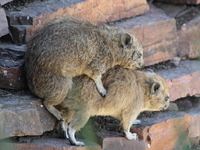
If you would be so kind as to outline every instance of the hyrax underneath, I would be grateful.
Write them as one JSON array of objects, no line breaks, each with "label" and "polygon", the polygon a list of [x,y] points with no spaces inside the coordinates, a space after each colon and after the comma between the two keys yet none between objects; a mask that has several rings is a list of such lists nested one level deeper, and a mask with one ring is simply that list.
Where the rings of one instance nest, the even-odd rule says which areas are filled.
[{"label": "hyrax underneath", "polygon": [[56,110],[54,106],[59,104],[63,101],[72,85],[72,77],[84,74],[93,79],[99,92],[104,96],[106,95],[106,91],[102,84],[101,77],[104,72],[115,65],[119,65],[125,68],[135,69],[144,66],[143,55],[143,50],[139,41],[131,34],[121,28],[111,27],[103,25],[96,26],[88,22],[86,22],[73,18],[59,18],[47,24],[37,32],[27,44],[27,49],[25,57],[25,65],[28,84],[31,91],[38,96],[44,99],[44,104],[49,111],[58,119],[62,119],[60,113]]},{"label": "hyrax underneath", "polygon": [[133,122],[141,112],[146,111],[157,111],[167,109],[169,105],[169,88],[164,79],[152,72],[147,71],[147,72],[135,70],[126,69],[119,67],[115,67],[107,72],[102,78],[104,86],[108,89],[108,95],[104,98],[101,97],[98,92],[95,88],[95,84],[87,76],[83,76],[74,78],[74,82],[73,86],[65,100],[60,104],[59,111],[61,111],[63,115],[64,121],[62,125],[63,130],[67,133],[66,135],[69,139],[72,144],[77,145],[84,145],[84,143],[76,140],[74,135],[76,131],[83,127],[91,116],[111,116],[117,118],[121,121],[126,136],[129,140],[138,138],[136,133],[130,133],[130,128]]}]

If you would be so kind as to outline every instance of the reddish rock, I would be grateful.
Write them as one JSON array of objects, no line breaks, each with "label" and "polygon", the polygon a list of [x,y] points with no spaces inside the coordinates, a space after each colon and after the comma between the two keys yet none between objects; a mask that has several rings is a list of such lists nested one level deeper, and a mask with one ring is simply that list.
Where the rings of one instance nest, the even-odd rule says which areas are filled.
[{"label": "reddish rock", "polygon": [[178,55],[181,57],[185,57],[191,59],[195,58],[200,57],[200,33],[199,35],[200,27],[200,18],[199,16],[194,19],[183,25],[178,31],[178,40],[179,44],[178,49]]},{"label": "reddish rock", "polygon": [[200,114],[199,109],[200,111],[200,106],[196,107],[198,108],[192,109],[191,109],[189,113],[190,113],[191,117],[190,124],[188,132],[189,131],[188,135],[189,133],[189,138],[193,138],[200,137]]},{"label": "reddish rock", "polygon": [[111,138],[105,138],[103,141],[102,149],[105,150],[145,150],[145,142],[141,140],[129,140],[123,137],[115,137]]},{"label": "reddish rock", "polygon": [[183,149],[188,147],[188,130],[190,122],[191,116],[186,114],[187,113],[175,112],[164,112],[166,113],[162,113],[155,115],[151,118],[146,118],[142,119],[142,122],[140,126],[134,127],[131,128],[131,132],[137,133],[146,143],[146,150],[168,150],[179,149]]},{"label": "reddish rock", "polygon": [[[179,5],[171,3],[156,2],[152,3],[157,7],[163,10],[166,14],[168,16],[172,18],[176,18],[176,19],[180,17],[181,15],[182,17],[184,13],[185,15],[185,12],[190,12],[190,9],[191,7],[187,5]],[[177,23],[178,25],[178,22]]]},{"label": "reddish rock", "polygon": [[155,0],[157,1],[164,2],[168,2],[178,4],[200,4],[200,0]]},{"label": "reddish rock", "polygon": [[1,142],[0,143],[1,146],[5,147],[5,149],[1,149],[3,148],[1,147],[0,146],[1,150],[8,150],[8,148],[16,150],[101,150],[101,146],[98,145],[94,143],[90,142],[88,146],[79,147],[77,146],[72,146],[69,142],[68,140],[56,138],[48,138],[46,139],[38,139],[33,141],[29,143],[20,143],[14,142],[14,143],[9,141]]},{"label": "reddish rock", "polygon": [[23,44],[26,43],[25,37],[26,35],[26,29],[31,25],[14,25],[9,27],[10,31],[12,34],[13,41],[16,43],[14,44],[21,45]]},{"label": "reddish rock", "polygon": [[11,89],[22,89],[26,88],[25,79],[24,67],[23,69],[24,60],[23,58],[25,51],[25,46],[18,46],[11,44],[7,44],[1,43],[0,46],[0,88]]},{"label": "reddish rock", "polygon": [[8,22],[7,21],[5,12],[3,8],[0,8],[0,37],[5,35],[9,33],[8,26]]},{"label": "reddish rock", "polygon": [[165,70],[157,72],[157,74],[164,78],[167,82],[170,88],[170,100],[173,101],[178,100],[176,99],[182,98],[187,96],[191,96],[196,95],[200,93],[200,87],[199,89],[200,81],[200,61],[190,60],[185,60],[187,61],[182,61],[179,66],[179,67],[167,70]]},{"label": "reddish rock", "polygon": [[0,97],[0,102],[1,106],[0,113],[0,139],[16,136],[40,135],[44,132],[47,131],[53,130],[55,126],[57,121],[56,120],[44,107],[41,100],[29,94],[19,94],[13,95],[12,93],[12,95],[5,97]]},{"label": "reddish rock", "polygon": [[14,1],[12,0],[0,0],[0,5],[3,5],[9,2]]},{"label": "reddish rock", "polygon": [[26,41],[32,36],[37,29],[41,28],[44,24],[57,17],[66,17],[71,16],[88,20],[96,24],[98,24],[113,21],[138,15],[148,11],[149,7],[146,0],[138,0],[134,1],[124,0],[112,0],[108,1],[104,0],[100,1],[90,0],[85,0],[65,1],[60,0],[58,1],[48,1],[37,3],[32,3],[30,4],[19,12],[11,12],[7,15],[9,23],[9,25],[32,25],[26,29],[26,38],[25,36]]},{"label": "reddish rock", "polygon": [[171,18],[170,18],[161,10],[151,5],[150,9],[151,10],[140,16],[136,17],[114,24],[114,26],[122,27],[128,30],[134,34],[141,42],[143,46],[144,50],[144,58],[146,66],[151,65],[168,60],[169,60],[176,56],[176,50],[178,45],[177,38],[176,24],[175,19]]},{"label": "reddish rock", "polygon": [[[138,134],[139,140],[133,141],[135,140],[127,140],[127,139],[123,137],[119,137],[114,133],[113,132],[111,137],[111,135],[107,136],[104,135],[103,144],[103,149],[106,150],[112,149],[112,148],[117,150],[128,149],[132,150],[136,149],[143,150],[171,150],[178,149],[180,150],[189,148],[189,138],[195,138],[200,136],[200,131],[199,127],[200,123],[200,111],[199,113],[200,106],[193,108],[188,111],[173,111],[169,112],[167,111],[154,114],[151,118],[142,118],[141,120],[141,124],[139,125],[133,125],[131,129],[131,132],[136,133]],[[106,132],[109,133],[109,131]]]}]

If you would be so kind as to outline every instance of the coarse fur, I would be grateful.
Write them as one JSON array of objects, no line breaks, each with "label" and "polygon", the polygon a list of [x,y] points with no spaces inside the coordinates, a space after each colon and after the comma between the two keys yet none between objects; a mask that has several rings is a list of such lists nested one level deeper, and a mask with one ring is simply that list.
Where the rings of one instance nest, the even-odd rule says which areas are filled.
[{"label": "coarse fur", "polygon": [[117,118],[121,121],[125,134],[128,139],[137,139],[137,134],[129,132],[131,126],[133,122],[141,112],[146,111],[158,111],[166,109],[169,105],[169,88],[164,79],[154,73],[150,71],[142,71],[126,69],[122,68],[118,66],[110,70],[104,75],[102,80],[104,85],[108,90],[108,95],[104,98],[101,97],[95,87],[95,85],[92,80],[85,76],[78,77],[74,78],[74,84],[67,97],[60,106],[59,112],[60,110],[63,115],[64,121],[62,125],[64,129],[72,144],[77,145],[84,145],[83,142],[76,141],[74,134],[78,130],[84,126],[90,117],[95,116],[111,116]]},{"label": "coarse fur", "polygon": [[102,96],[106,96],[106,91],[102,84],[101,77],[106,71],[116,65],[119,65],[125,68],[135,69],[143,66],[144,64],[142,47],[139,41],[131,34],[121,28],[111,27],[104,25],[94,25],[89,22],[83,21],[73,18],[59,18],[53,21],[52,21],[39,30],[27,44],[27,49],[25,57],[25,62],[26,74],[29,88],[32,92],[44,100],[44,104],[48,111],[54,115],[58,120],[62,120],[60,113],[56,110],[54,106],[59,104],[63,101],[72,85],[72,77],[84,74],[93,79],[99,92],[100,92]]}]

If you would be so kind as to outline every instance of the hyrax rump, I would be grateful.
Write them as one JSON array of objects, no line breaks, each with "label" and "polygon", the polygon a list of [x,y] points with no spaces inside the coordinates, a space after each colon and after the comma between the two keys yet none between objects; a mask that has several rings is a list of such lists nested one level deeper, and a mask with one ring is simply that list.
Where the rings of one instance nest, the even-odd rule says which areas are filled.
[{"label": "hyrax rump", "polygon": [[96,26],[88,22],[81,21],[74,18],[59,18],[47,24],[37,32],[27,44],[27,49],[25,57],[25,65],[28,84],[31,91],[38,96],[44,99],[44,105],[58,120],[63,119],[54,106],[59,104],[63,101],[72,85],[72,77],[84,74],[93,79],[99,92],[104,96],[107,94],[101,80],[101,75],[107,70],[115,65],[119,65],[125,68],[136,69],[144,65],[142,47],[139,41],[131,34],[121,28],[111,27],[104,25]]},{"label": "hyrax rump", "polygon": [[77,77],[73,79],[74,83],[73,86],[65,100],[60,104],[59,111],[61,111],[63,115],[64,121],[62,125],[63,130],[67,133],[65,137],[69,137],[70,142],[75,145],[84,145],[84,143],[76,140],[74,135],[76,131],[83,127],[91,116],[111,116],[117,118],[121,121],[126,137],[131,140],[137,138],[137,134],[129,132],[132,123],[142,111],[157,111],[167,109],[169,105],[169,88],[164,79],[152,72],[126,69],[119,67],[115,67],[108,71],[102,79],[104,85],[108,90],[108,95],[104,98],[101,97],[98,92],[95,88],[94,82],[86,76]]}]

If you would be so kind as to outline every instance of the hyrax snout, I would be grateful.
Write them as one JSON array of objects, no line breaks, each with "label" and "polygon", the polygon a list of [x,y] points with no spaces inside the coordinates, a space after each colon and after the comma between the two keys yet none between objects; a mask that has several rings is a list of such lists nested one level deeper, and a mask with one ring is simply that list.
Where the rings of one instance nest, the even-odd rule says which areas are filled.
[{"label": "hyrax snout", "polygon": [[125,134],[128,139],[136,139],[138,135],[129,131],[133,121],[134,121],[141,112],[146,111],[154,111],[165,110],[169,105],[169,88],[164,79],[152,72],[138,71],[140,70],[134,71],[130,69],[125,69],[121,67],[116,67],[109,70],[102,78],[104,86],[108,89],[108,95],[104,98],[101,97],[98,92],[95,88],[95,84],[91,79],[86,76],[83,76],[74,78],[74,83],[72,88],[68,94],[66,98],[60,106],[61,109],[58,110],[62,112],[64,120],[62,127],[67,134],[66,135],[73,145],[84,145],[84,143],[76,140],[74,136],[75,132],[84,126],[90,117],[95,116],[111,116],[119,119],[124,129]]},{"label": "hyrax snout", "polygon": [[59,104],[63,101],[72,85],[72,77],[84,74],[93,79],[99,92],[102,96],[106,96],[106,92],[101,79],[103,73],[110,68],[116,65],[119,65],[123,67],[132,69],[141,68],[144,64],[142,46],[135,36],[121,28],[111,27],[104,25],[99,25],[97,26],[90,23],[73,18],[59,18],[45,25],[44,27],[37,31],[27,44],[27,49],[25,57],[25,65],[28,84],[31,91],[38,96],[44,99],[44,104],[49,111],[58,119],[62,119],[60,113],[56,110],[54,106]]}]

